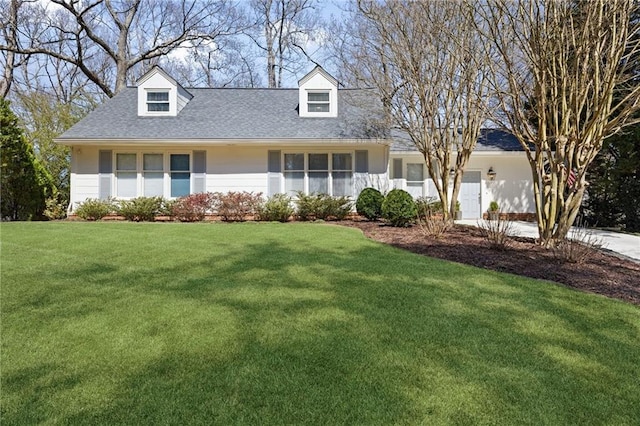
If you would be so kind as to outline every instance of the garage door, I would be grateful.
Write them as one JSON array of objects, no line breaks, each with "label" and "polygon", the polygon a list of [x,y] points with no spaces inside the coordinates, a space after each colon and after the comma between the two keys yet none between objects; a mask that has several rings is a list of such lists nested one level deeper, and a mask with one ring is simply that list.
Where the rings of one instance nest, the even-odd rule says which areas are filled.
[{"label": "garage door", "polygon": [[480,189],[481,175],[481,171],[468,171],[463,174],[462,183],[459,200],[461,205],[462,217],[464,219],[477,219],[481,217],[481,210],[480,203],[481,194]]}]

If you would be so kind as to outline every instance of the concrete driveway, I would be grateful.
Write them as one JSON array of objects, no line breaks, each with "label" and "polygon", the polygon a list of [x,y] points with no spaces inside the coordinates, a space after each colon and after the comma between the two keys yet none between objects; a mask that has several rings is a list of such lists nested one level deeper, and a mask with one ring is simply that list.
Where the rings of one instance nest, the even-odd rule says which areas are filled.
[{"label": "concrete driveway", "polygon": [[[623,255],[637,261],[640,261],[640,236],[608,231],[589,229],[589,231],[597,238],[601,239],[603,244],[603,248]],[[539,233],[535,223],[519,221],[513,221],[513,235],[517,236],[537,238]],[[466,225],[477,226],[479,221],[475,220],[461,220],[455,222]]]}]

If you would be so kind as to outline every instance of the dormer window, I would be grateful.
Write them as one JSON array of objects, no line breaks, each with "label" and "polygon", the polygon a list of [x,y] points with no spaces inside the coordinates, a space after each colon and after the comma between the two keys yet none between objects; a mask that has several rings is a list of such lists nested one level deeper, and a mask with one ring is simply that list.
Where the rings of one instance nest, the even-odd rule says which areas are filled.
[{"label": "dormer window", "polygon": [[313,113],[326,113],[330,112],[330,95],[329,91],[324,91],[322,92],[308,92],[308,103],[307,101],[308,108],[308,112]]},{"label": "dormer window", "polygon": [[298,107],[299,116],[313,118],[326,118],[338,116],[338,82],[318,65],[313,70],[303,77],[298,83],[299,88]]},{"label": "dormer window", "polygon": [[147,91],[147,112],[169,112],[170,108],[169,99],[169,91]]}]

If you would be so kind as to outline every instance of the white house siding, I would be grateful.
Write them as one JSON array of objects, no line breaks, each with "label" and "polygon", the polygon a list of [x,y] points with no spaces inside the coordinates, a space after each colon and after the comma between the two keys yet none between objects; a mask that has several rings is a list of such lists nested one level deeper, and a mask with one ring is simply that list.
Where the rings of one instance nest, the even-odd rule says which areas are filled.
[{"label": "white house siding", "polygon": [[[337,117],[338,113],[338,90],[336,82],[329,79],[320,71],[314,70],[302,79],[299,88],[299,111],[300,117]],[[329,112],[308,112],[308,92],[317,92],[319,91],[329,93]]]},{"label": "white house siding", "polygon": [[[88,198],[98,198],[100,193],[99,186],[99,152],[103,150],[112,151],[114,168],[116,163],[116,153],[135,153],[139,165],[145,153],[163,153],[167,162],[167,154],[178,153],[189,153],[193,162],[193,151],[206,151],[206,191],[213,192],[242,191],[268,193],[268,153],[275,150],[283,153],[352,153],[354,161],[354,198],[365,186],[377,186],[384,190],[388,183],[387,169],[388,163],[388,148],[381,144],[349,144],[330,144],[320,143],[316,145],[287,145],[283,144],[242,146],[224,145],[209,146],[203,145],[174,145],[158,147],[125,145],[99,146],[86,145],[73,147],[71,169],[71,203],[73,208]],[[368,154],[368,174],[355,173],[355,151],[366,150]],[[111,178],[111,194],[115,197],[117,188],[115,178]],[[143,187],[139,172],[138,183],[138,195],[142,195]],[[165,177],[164,191],[167,195],[171,189]]]},{"label": "white house siding", "polygon": [[[178,94],[177,85],[173,82],[164,77],[161,73],[153,73],[146,78],[138,87],[138,95],[137,108],[139,116],[162,116],[166,115],[171,116],[176,116],[178,111]],[[147,112],[147,91],[167,91],[169,94],[169,112]]]},{"label": "white house siding", "polygon": [[368,162],[369,174],[354,173],[354,197],[365,187],[379,184],[386,185],[387,179],[387,162],[386,145],[369,145],[365,146],[353,145],[332,145],[326,144],[318,145],[298,146],[274,144],[269,146],[251,147],[242,146],[212,147],[207,150],[207,190],[212,192],[243,191],[261,192],[266,195],[268,191],[268,181],[267,176],[269,151],[279,151],[283,154],[288,153],[350,153],[355,155],[355,151],[364,150],[368,151]]},{"label": "white house siding", "polygon": [[187,94],[186,90],[179,86],[178,85],[177,92],[177,112],[179,113],[182,109],[188,102],[190,98],[189,92]]},{"label": "white house siding", "polygon": [[71,203],[75,208],[75,203],[82,201],[88,198],[98,198],[98,148],[89,146],[72,147],[72,155],[70,181],[70,195]]},{"label": "white house siding", "polygon": [[207,149],[207,191],[212,192],[242,191],[267,193],[267,155],[269,149],[265,147],[248,147],[226,146],[224,147],[211,147]]},{"label": "white house siding", "polygon": [[[465,170],[480,172],[480,197],[479,204],[481,213],[488,210],[490,202],[495,200],[499,203],[501,211],[507,213],[532,213],[536,210],[532,191],[530,167],[523,152],[475,152],[471,157]],[[390,187],[408,190],[412,190],[407,183],[407,164],[414,163],[425,163],[422,155],[418,153],[405,153],[391,152],[390,157]],[[424,181],[422,195],[430,197],[439,197],[425,167],[424,172]],[[394,159],[402,160],[402,170],[398,173],[394,168]],[[487,173],[491,166],[496,173],[496,178],[492,181],[488,180]]]},{"label": "white house siding", "polygon": [[[533,189],[531,181],[531,170],[524,153],[491,153],[485,154],[476,152],[469,161],[469,169],[482,170],[482,211],[488,211],[490,202],[495,200],[499,204],[501,212],[512,213],[535,213],[535,202],[533,198]],[[496,174],[495,181],[487,180],[487,172],[491,166]]]}]

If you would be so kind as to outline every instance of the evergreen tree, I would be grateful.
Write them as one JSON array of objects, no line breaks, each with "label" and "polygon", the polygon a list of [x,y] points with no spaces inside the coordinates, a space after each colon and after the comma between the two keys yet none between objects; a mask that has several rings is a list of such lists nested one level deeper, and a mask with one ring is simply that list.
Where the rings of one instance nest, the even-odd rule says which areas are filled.
[{"label": "evergreen tree", "polygon": [[604,147],[588,171],[591,179],[587,198],[583,205],[583,214],[589,224],[607,227],[622,227],[626,230],[635,232],[640,231],[640,125],[635,125],[624,132],[613,136],[605,140]]},{"label": "evergreen tree", "polygon": [[18,120],[10,108],[10,102],[4,99],[0,99],[0,203],[1,219],[6,220],[29,220],[42,218],[42,214],[45,208],[45,200],[51,192],[53,187],[51,177],[37,160],[31,146],[26,142],[22,130],[18,125]]},{"label": "evergreen tree", "polygon": [[[588,224],[606,227],[621,227],[628,231],[635,232],[640,231],[640,122],[615,134],[604,141],[602,149],[588,171],[590,185],[587,189],[587,196],[582,207],[582,213]],[[633,50],[629,60],[632,65],[628,71],[632,77],[628,84],[618,86],[614,95],[618,100],[624,98],[634,86],[640,85],[640,52]],[[636,1],[636,7],[631,17],[631,25],[637,24],[640,20],[640,2]],[[636,113],[633,120],[640,120],[640,113]],[[636,32],[633,37],[636,41],[640,36]]]}]

